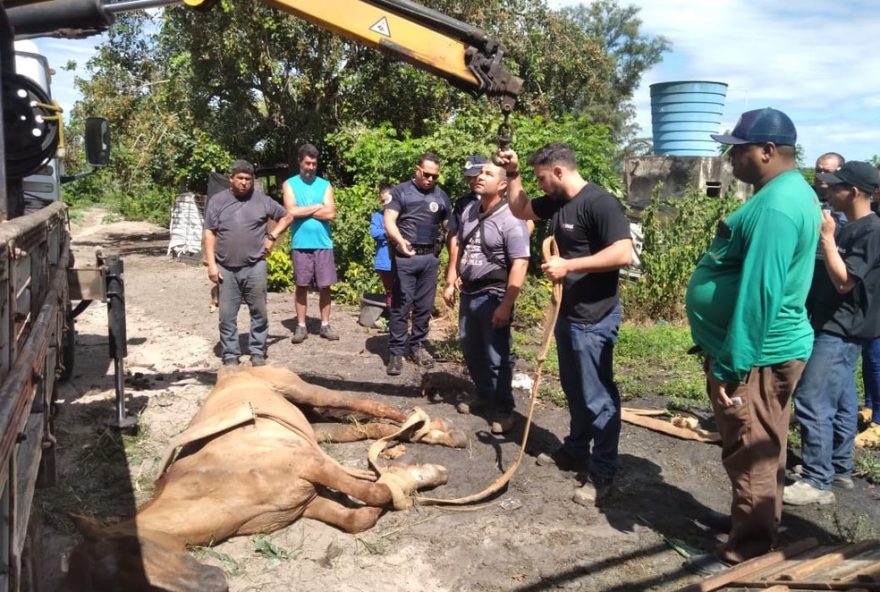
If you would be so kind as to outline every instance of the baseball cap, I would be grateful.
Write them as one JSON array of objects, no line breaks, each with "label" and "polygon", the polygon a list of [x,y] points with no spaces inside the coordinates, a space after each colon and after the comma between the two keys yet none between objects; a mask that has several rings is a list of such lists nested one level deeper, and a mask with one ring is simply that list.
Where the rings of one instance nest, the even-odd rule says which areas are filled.
[{"label": "baseball cap", "polygon": [[844,184],[853,186],[867,193],[872,193],[880,189],[880,173],[875,166],[868,162],[856,161],[850,161],[845,163],[833,173],[820,173],[816,175],[816,178],[829,184]]},{"label": "baseball cap", "polygon": [[478,175],[482,170],[483,165],[486,163],[486,159],[479,155],[472,155],[467,158],[463,168],[463,175],[469,177]]},{"label": "baseball cap", "polygon": [[733,130],[730,134],[711,134],[712,138],[719,143],[735,145],[740,144],[750,144],[770,142],[780,145],[795,145],[797,137],[796,129],[791,119],[784,112],[768,107],[761,109],[749,111],[742,114]]}]

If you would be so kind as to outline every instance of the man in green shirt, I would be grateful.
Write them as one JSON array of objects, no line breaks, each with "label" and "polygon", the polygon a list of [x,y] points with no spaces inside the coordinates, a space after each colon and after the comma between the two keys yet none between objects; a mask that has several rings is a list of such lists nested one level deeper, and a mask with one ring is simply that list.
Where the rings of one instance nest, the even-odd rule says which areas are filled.
[{"label": "man in green shirt", "polygon": [[769,107],[744,113],[730,135],[712,135],[716,141],[732,146],[728,154],[736,178],[754,185],[755,195],[719,224],[716,236],[695,270],[687,288],[686,305],[694,343],[705,353],[708,389],[722,441],[722,462],[732,483],[731,528],[728,538],[715,555],[693,556],[688,566],[701,573],[713,573],[769,551],[775,543],[780,517],[791,396],[812,350],[813,332],[804,307],[813,274],[815,253],[822,219],[816,194],[797,170],[795,156],[796,130],[788,115]]}]

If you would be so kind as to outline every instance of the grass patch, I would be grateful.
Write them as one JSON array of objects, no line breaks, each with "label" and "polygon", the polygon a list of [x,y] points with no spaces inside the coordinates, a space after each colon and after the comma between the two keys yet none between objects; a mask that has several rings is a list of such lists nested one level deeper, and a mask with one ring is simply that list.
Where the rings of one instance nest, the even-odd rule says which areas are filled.
[{"label": "grass patch", "polygon": [[864,478],[871,483],[876,484],[880,484],[880,458],[878,458],[877,453],[872,450],[860,449],[856,449],[854,460],[854,471],[856,475]]},{"label": "grass patch", "polygon": [[[668,396],[670,409],[710,408],[705,389],[705,379],[700,358],[686,353],[692,344],[689,327],[660,323],[652,325],[622,324],[614,354],[615,378],[623,400],[629,400],[648,395]],[[525,361],[532,372],[536,368],[540,336],[536,333],[517,332],[513,336],[513,350],[518,359]],[[553,341],[543,367],[543,374],[551,380],[559,377],[559,364],[555,341]],[[559,386],[552,383],[540,386],[540,397],[565,407],[565,399]]]}]

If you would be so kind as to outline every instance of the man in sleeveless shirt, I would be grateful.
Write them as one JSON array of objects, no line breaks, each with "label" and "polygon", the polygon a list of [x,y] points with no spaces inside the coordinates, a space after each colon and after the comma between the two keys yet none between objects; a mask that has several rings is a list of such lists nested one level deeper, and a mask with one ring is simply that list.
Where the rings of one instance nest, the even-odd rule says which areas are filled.
[{"label": "man in sleeveless shirt", "polygon": [[331,341],[339,340],[339,336],[330,325],[331,301],[331,286],[337,282],[337,277],[330,226],[330,221],[336,217],[333,187],[327,180],[317,175],[319,153],[316,147],[310,144],[303,144],[298,151],[299,174],[288,179],[283,186],[284,207],[294,216],[291,234],[291,255],[294,269],[295,291],[295,307],[297,324],[290,341],[295,344],[302,343],[308,336],[306,321],[308,289],[312,283],[319,290],[319,305],[321,320],[320,336]]}]

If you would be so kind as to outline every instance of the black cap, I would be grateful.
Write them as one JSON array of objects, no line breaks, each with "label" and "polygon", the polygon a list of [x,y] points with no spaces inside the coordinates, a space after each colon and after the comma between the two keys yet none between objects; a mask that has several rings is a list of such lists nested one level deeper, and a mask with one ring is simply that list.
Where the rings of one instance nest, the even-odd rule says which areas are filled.
[{"label": "black cap", "polygon": [[233,176],[238,173],[247,173],[254,177],[254,167],[251,163],[243,159],[239,159],[234,161],[230,168],[229,174]]},{"label": "black cap", "polygon": [[836,171],[832,173],[820,173],[816,175],[817,179],[829,184],[843,184],[855,187],[867,193],[873,193],[880,188],[880,173],[876,167],[870,163],[859,161],[850,161],[845,163]]},{"label": "black cap", "polygon": [[768,107],[763,109],[754,110],[743,113],[733,130],[730,134],[710,134],[715,141],[724,144],[752,144],[770,142],[780,145],[795,145],[797,137],[795,126],[790,118],[783,112]]},{"label": "black cap", "polygon": [[479,155],[472,155],[467,158],[463,168],[463,175],[470,177],[479,175],[482,170],[483,165],[487,162],[485,158]]}]

